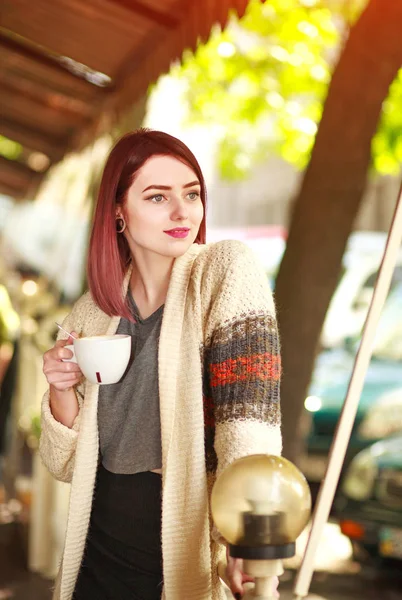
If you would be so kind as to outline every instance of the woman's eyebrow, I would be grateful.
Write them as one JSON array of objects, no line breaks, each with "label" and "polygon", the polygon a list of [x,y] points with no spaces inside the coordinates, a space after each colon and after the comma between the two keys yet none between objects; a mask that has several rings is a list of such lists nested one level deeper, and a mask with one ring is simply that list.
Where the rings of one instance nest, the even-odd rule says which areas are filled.
[{"label": "woman's eyebrow", "polygon": [[[148,190],[151,189],[170,190],[172,189],[171,186],[152,184],[144,189],[142,192],[143,193]],[[183,184],[183,189],[187,188],[192,187],[195,185],[200,185],[200,182],[197,180],[191,182],[184,185]]]},{"label": "woman's eyebrow", "polygon": [[200,185],[200,182],[198,180],[194,180],[196,181],[193,181],[189,183],[184,185],[183,188],[187,188],[192,187],[196,185]]}]

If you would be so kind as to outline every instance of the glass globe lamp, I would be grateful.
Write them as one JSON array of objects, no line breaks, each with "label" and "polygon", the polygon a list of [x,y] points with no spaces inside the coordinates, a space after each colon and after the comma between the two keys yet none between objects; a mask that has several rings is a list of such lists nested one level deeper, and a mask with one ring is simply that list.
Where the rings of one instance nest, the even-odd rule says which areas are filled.
[{"label": "glass globe lamp", "polygon": [[220,475],[214,485],[211,498],[212,515],[217,528],[229,544],[230,556],[245,559],[244,571],[255,578],[255,593],[247,597],[266,599],[273,597],[273,591],[269,591],[273,576],[283,573],[282,559],[295,555],[295,541],[307,524],[311,511],[311,495],[306,479],[296,466],[285,458],[271,455],[260,454],[247,456],[233,462]]}]

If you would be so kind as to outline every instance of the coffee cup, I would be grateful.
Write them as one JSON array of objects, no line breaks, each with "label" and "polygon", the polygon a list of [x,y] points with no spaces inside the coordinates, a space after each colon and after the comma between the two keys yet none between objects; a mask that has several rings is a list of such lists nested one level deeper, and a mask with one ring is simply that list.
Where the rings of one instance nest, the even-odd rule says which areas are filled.
[{"label": "coffee cup", "polygon": [[73,352],[73,357],[70,359],[63,359],[64,362],[74,362],[78,364],[82,372],[88,381],[99,385],[112,384],[118,382],[123,375],[126,369],[130,358],[131,350],[131,335],[116,334],[114,335],[107,335],[93,336],[74,339],[74,343],[64,346]]}]

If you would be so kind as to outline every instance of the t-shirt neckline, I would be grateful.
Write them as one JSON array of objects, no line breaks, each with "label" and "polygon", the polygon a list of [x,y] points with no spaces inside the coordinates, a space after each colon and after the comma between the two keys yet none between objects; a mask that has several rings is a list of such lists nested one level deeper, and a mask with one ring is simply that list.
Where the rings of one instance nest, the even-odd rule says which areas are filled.
[{"label": "t-shirt neckline", "polygon": [[137,305],[133,296],[131,289],[128,289],[128,294],[130,309],[132,313],[134,318],[138,323],[142,324],[146,324],[153,321],[157,319],[163,311],[164,307],[164,304],[154,311],[152,314],[145,318],[142,317],[140,313]]}]

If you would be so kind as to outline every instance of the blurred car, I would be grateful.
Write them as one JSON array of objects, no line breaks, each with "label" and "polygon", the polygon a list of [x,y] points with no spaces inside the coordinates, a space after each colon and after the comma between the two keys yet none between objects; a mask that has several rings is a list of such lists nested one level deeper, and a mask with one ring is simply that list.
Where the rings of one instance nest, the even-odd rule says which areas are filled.
[{"label": "blurred car", "polygon": [[[402,560],[402,432],[370,446],[355,456],[346,472],[340,493],[335,501],[335,514],[339,517],[341,532],[350,538],[354,551],[355,558],[362,561],[377,559],[385,559]],[[399,424],[402,431],[402,423]]]},{"label": "blurred car", "polygon": [[[359,343],[359,339],[346,341],[343,347],[325,351],[318,356],[308,396],[305,401],[305,407],[311,416],[310,430],[306,441],[307,453],[301,462],[301,467],[309,482],[319,482],[325,474],[328,461],[328,454],[346,395]],[[344,469],[356,454],[374,441],[381,439],[385,433],[389,433],[389,428],[371,428],[371,432],[368,436],[368,423],[362,424],[367,416],[375,414],[374,408],[380,406],[391,392],[395,395],[391,396],[393,405],[402,389],[402,284],[398,283],[388,296],[377,330],[372,358],[367,373],[344,464]]]},{"label": "blurred car", "polygon": [[[387,240],[387,234],[383,232],[375,232],[359,231],[351,234],[342,261],[342,272],[339,282],[331,300],[324,323],[321,335],[321,343],[324,348],[330,348],[343,345],[345,339],[359,336],[365,320],[372,296],[379,268]],[[402,247],[398,254],[391,285],[391,289],[402,281]]]},{"label": "blurred car", "polygon": [[369,409],[359,428],[359,436],[371,443],[374,441],[389,437],[394,434],[402,432],[402,388],[398,388],[382,395]]}]

